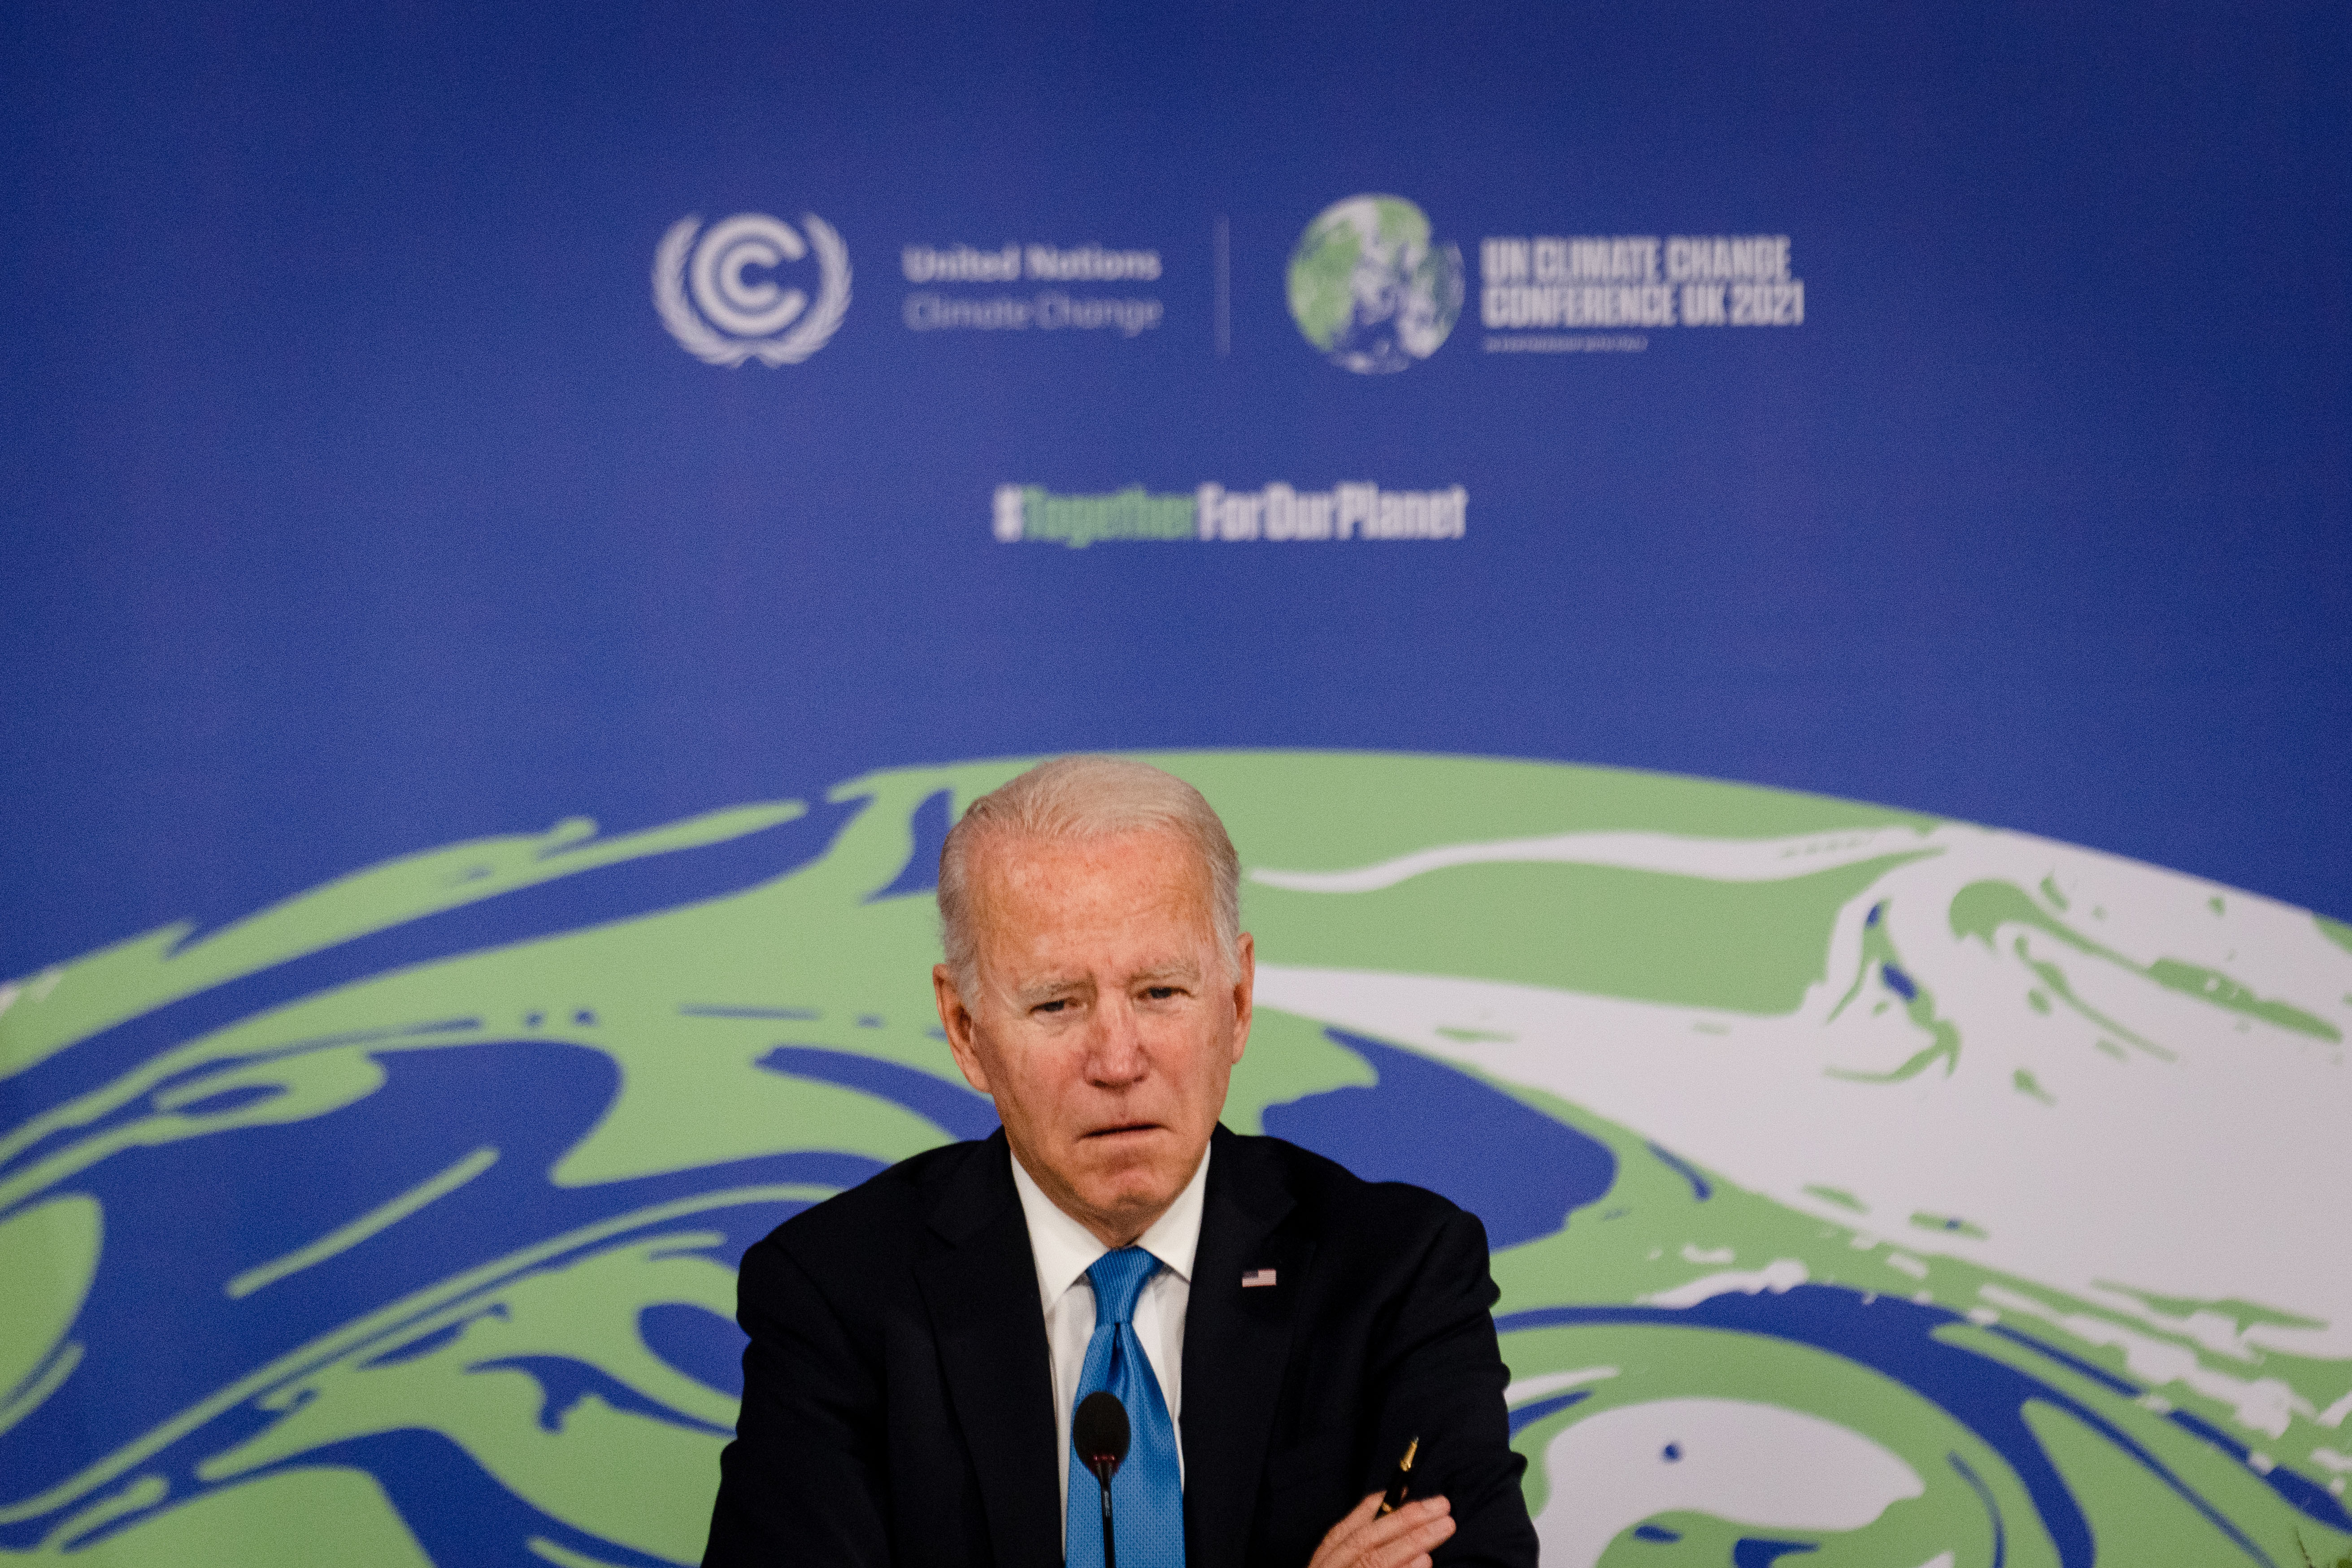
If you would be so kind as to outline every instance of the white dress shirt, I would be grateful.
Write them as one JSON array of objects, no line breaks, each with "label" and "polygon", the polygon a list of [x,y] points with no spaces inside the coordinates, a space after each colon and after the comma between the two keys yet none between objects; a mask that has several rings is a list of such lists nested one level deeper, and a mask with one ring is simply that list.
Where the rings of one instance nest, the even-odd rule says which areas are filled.
[{"label": "white dress shirt", "polygon": [[[1051,1357],[1064,1529],[1066,1532],[1068,1474],[1074,1407],[1087,1346],[1096,1324],[1096,1301],[1086,1270],[1109,1249],[1082,1225],[1054,1205],[1015,1156],[1011,1163],[1030,1238]],[[1141,1290],[1131,1321],[1165,1402],[1174,1431],[1181,1482],[1181,1366],[1190,1282],[1202,1220],[1208,1153],[1204,1150],[1200,1167],[1170,1208],[1136,1242],[1162,1264]]]}]

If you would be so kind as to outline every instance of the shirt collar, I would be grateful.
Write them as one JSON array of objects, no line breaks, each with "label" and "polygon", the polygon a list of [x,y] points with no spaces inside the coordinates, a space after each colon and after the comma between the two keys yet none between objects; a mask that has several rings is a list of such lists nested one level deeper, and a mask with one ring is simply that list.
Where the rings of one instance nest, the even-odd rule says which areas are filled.
[{"label": "shirt collar", "polygon": [[[1079,1222],[1055,1205],[1026,1170],[1016,1154],[1011,1162],[1031,1244],[1043,1308],[1048,1311],[1108,1248]],[[1208,1152],[1205,1149],[1193,1176],[1169,1208],[1136,1242],[1189,1285],[1202,1217]]]}]

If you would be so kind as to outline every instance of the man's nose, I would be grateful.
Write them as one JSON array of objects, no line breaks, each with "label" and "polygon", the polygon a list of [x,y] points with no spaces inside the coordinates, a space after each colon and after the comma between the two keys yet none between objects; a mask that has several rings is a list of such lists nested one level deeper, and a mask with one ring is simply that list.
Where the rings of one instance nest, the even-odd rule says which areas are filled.
[{"label": "man's nose", "polygon": [[1141,1046],[1139,1022],[1129,999],[1119,995],[1097,1010],[1097,1025],[1086,1064],[1089,1080],[1101,1087],[1124,1087],[1143,1077],[1147,1063]]}]

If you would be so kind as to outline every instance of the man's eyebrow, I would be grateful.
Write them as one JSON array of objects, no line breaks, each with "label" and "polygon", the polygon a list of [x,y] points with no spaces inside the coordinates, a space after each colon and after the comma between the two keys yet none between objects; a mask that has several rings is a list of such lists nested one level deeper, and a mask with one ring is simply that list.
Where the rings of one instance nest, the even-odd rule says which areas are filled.
[{"label": "man's eyebrow", "polygon": [[1196,980],[1202,971],[1196,963],[1188,961],[1177,960],[1163,964],[1149,967],[1136,972],[1130,978],[1134,982],[1148,984],[1166,980]]},{"label": "man's eyebrow", "polygon": [[1015,989],[1013,998],[1020,1005],[1026,1006],[1068,994],[1073,992],[1090,989],[1090,983],[1083,976],[1073,975],[1054,977],[1032,983]]}]

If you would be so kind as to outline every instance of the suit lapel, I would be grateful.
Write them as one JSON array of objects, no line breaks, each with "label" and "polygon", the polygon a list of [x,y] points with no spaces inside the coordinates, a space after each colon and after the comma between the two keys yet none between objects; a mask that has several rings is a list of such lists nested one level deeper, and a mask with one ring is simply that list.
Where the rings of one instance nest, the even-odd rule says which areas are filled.
[{"label": "suit lapel", "polygon": [[[1183,1362],[1182,1442],[1186,1468],[1187,1562],[1203,1566],[1242,1562],[1252,1522],[1270,1427],[1288,1352],[1293,1311],[1307,1259],[1304,1248],[1276,1232],[1294,1205],[1277,1162],[1257,1144],[1239,1140],[1221,1127],[1216,1131],[1186,1318]],[[1277,1270],[1275,1286],[1244,1289],[1243,1273],[1270,1267]]]},{"label": "suit lapel", "polygon": [[1033,1253],[1009,1163],[1009,1152],[1001,1131],[971,1152],[982,1170],[962,1169],[949,1175],[930,1219],[931,1229],[949,1246],[918,1264],[916,1271],[933,1328],[948,1393],[980,1485],[995,1560],[1008,1568],[1058,1563],[1062,1555],[1050,1354],[1045,1332]]}]

